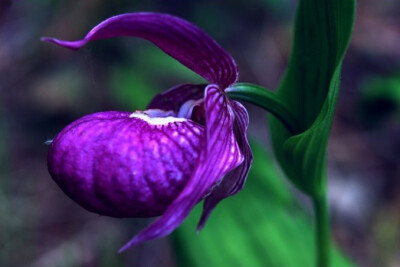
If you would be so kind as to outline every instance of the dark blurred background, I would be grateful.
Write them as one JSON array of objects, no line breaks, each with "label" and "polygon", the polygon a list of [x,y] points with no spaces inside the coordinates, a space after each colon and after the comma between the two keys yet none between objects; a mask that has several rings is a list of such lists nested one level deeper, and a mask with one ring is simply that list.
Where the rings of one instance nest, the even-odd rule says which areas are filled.
[{"label": "dark blurred background", "polygon": [[[159,92],[180,83],[203,81],[147,42],[131,38],[119,38],[93,42],[77,53],[39,41],[40,36],[50,36],[70,40],[80,39],[95,25],[108,17],[122,13],[141,11],[154,11],[170,13],[184,18],[203,28],[231,53],[238,63],[241,82],[257,83],[273,90],[278,84],[288,60],[297,1],[288,0],[178,1],[132,1],[0,0],[0,267],[27,266],[37,267],[76,266],[178,266],[184,261],[199,264],[211,255],[201,250],[191,252],[184,249],[191,246],[191,240],[182,229],[171,239],[167,238],[146,243],[121,254],[115,253],[128,239],[150,222],[143,219],[116,219],[99,216],[86,211],[67,198],[51,179],[47,171],[46,162],[47,147],[43,142],[52,138],[67,124],[88,113],[107,110],[121,110],[132,111],[145,108],[150,99]],[[395,0],[363,0],[358,3],[356,21],[353,38],[343,66],[342,85],[328,150],[329,166],[329,189],[331,205],[333,237],[347,261],[359,266],[400,266],[400,9],[400,2]],[[257,108],[247,105],[250,113],[250,137],[266,150],[259,153],[267,156],[266,161],[259,163],[261,176],[272,170],[279,176],[279,171],[269,155],[271,151],[266,123],[267,116]],[[289,186],[288,192],[304,204],[297,208],[304,214],[307,229],[311,229],[309,204],[305,198]],[[195,241],[207,236],[217,238],[211,232],[218,220],[234,221],[236,217],[211,215],[211,221],[204,233],[192,237]],[[279,228],[271,228],[264,240],[281,240],[285,234],[276,234]],[[239,237],[239,232],[254,227],[244,220],[237,231],[231,229],[230,236]],[[294,244],[275,241],[290,258]],[[230,208],[222,204],[214,212],[222,214]],[[248,252],[237,263],[242,260],[252,262]],[[250,186],[244,194],[256,196]],[[243,197],[238,205],[250,206]],[[254,258],[267,252],[260,248]],[[273,212],[265,208],[265,213],[275,216]],[[252,251],[267,244],[263,242]],[[194,233],[194,222],[189,229]],[[210,244],[214,244],[216,239],[209,239]],[[245,240],[254,241],[245,234]],[[191,258],[200,254],[202,258]]]}]

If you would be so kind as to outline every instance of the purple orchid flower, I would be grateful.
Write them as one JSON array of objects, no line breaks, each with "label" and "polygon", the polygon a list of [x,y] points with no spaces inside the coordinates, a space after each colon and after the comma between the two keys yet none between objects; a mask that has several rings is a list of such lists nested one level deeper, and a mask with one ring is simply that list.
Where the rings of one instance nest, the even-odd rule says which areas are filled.
[{"label": "purple orchid flower", "polygon": [[50,146],[48,157],[48,166],[51,176],[67,195],[86,209],[99,214],[116,217],[142,217],[161,216],[120,249],[120,252],[138,243],[167,235],[180,225],[195,205],[204,198],[204,206],[198,229],[203,227],[212,209],[223,199],[236,193],[242,189],[252,162],[252,154],[247,140],[248,114],[241,104],[228,98],[224,91],[238,79],[237,67],[233,58],[206,33],[194,25],[182,19],[167,14],[151,13],[130,13],[109,18],[92,29],[83,40],[70,42],[46,37],[41,40],[72,49],[79,49],[90,41],[120,36],[129,36],[142,38],[152,42],[166,53],[206,79],[211,84],[205,85],[186,84],[177,86],[156,96],[145,111],[127,112],[101,112],[85,116],[70,124],[57,135]]}]

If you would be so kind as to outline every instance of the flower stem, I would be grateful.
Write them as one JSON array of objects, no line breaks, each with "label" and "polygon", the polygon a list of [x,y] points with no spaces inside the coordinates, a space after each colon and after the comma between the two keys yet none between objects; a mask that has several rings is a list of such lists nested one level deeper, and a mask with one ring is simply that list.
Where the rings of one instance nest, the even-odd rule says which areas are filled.
[{"label": "flower stem", "polygon": [[313,198],[313,204],[315,215],[315,225],[316,229],[315,229],[316,263],[315,267],[329,267],[330,263],[330,230],[329,213],[326,195],[325,193],[317,196]]},{"label": "flower stem", "polygon": [[[237,83],[224,90],[230,98],[237,100],[243,100],[256,105],[271,113],[281,121],[293,135],[301,132],[302,129],[293,113],[279,97],[279,96],[263,87],[257,85],[246,83]],[[316,260],[316,267],[329,267],[330,259],[330,231],[329,214],[325,190],[319,194],[313,197],[312,197],[315,216],[315,238]]]},{"label": "flower stem", "polygon": [[248,83],[236,83],[227,88],[225,91],[230,98],[238,100],[243,100],[258,106],[268,111],[278,118],[287,128],[293,135],[302,131],[298,122],[296,118],[289,108],[281,100],[278,95],[270,91],[263,87],[256,85]]}]

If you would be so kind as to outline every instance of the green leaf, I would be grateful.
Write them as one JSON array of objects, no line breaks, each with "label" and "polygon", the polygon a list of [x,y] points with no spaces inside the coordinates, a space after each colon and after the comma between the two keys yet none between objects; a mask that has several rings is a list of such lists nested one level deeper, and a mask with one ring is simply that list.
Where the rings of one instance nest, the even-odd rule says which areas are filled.
[{"label": "green leaf", "polygon": [[280,121],[271,116],[271,123],[272,141],[277,158],[283,169],[292,182],[301,190],[311,196],[321,195],[325,193],[326,159],[326,148],[336,104],[339,89],[341,65],[351,36],[355,14],[355,0],[301,0],[299,4],[296,22],[293,47],[288,69],[280,86],[277,91],[282,100],[296,117],[301,126],[301,131],[295,135],[290,133]]},{"label": "green leaf", "polygon": [[[252,145],[254,156],[254,162],[244,189],[238,194],[221,202],[210,217],[206,226],[199,234],[195,234],[196,223],[201,213],[201,205],[198,205],[185,222],[174,234],[174,240],[179,266],[199,266],[222,267],[226,266],[245,267],[249,266],[256,267],[284,267],[313,266],[315,254],[314,234],[312,230],[312,224],[308,214],[297,204],[291,192],[282,180],[277,174],[270,158],[260,145]],[[337,249],[333,249],[332,266],[348,267],[353,265],[340,254]]]}]

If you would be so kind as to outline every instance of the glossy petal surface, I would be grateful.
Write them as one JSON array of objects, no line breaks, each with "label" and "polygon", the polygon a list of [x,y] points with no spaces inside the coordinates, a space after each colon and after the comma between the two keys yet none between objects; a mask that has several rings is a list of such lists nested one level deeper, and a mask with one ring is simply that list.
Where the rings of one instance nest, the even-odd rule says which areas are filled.
[{"label": "glossy petal surface", "polygon": [[164,236],[173,231],[187,216],[192,208],[220,182],[223,176],[243,162],[244,157],[239,148],[239,144],[236,141],[234,130],[234,113],[223,91],[217,85],[209,85],[206,89],[205,96],[206,128],[205,134],[206,138],[200,154],[199,160],[193,173],[184,189],[166,210],[161,217],[154,222],[125,245],[120,251],[122,251],[134,245],[144,241]]},{"label": "glossy petal surface", "polygon": [[65,128],[54,140],[49,150],[48,161],[49,171],[53,178],[66,194],[88,210],[104,215],[118,217],[146,217],[160,215],[185,187],[197,163],[203,140],[204,131],[202,127],[192,121],[170,117],[166,118],[143,118],[143,113],[138,117],[132,117],[132,114],[125,112],[102,112],[86,116],[74,122]]},{"label": "glossy petal surface", "polygon": [[124,14],[112,17],[100,23],[89,32],[84,39],[77,41],[65,41],[47,37],[42,38],[43,41],[51,42],[72,49],[79,49],[90,41],[120,36],[129,36],[143,38],[153,43],[165,52],[180,62],[212,83],[218,84],[220,87],[224,88],[236,81],[238,77],[238,73],[236,64],[231,56],[205,32],[196,26],[187,21],[177,17],[166,14],[145,12]]}]

